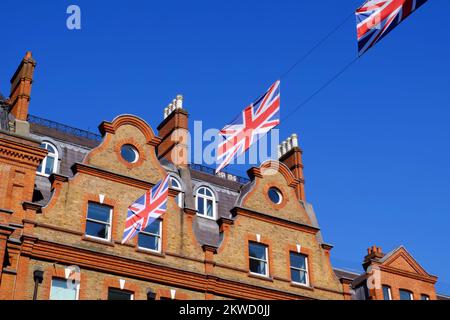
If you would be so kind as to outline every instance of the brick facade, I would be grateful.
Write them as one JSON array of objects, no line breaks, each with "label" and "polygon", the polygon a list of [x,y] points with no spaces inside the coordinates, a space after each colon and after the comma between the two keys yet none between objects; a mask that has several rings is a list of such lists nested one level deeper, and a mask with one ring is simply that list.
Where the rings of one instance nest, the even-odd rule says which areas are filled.
[{"label": "brick facade", "polygon": [[[60,134],[29,123],[31,133],[0,130],[0,299],[50,299],[53,279],[70,280],[72,276],[77,276],[76,298],[81,299],[107,299],[110,287],[129,293],[135,299],[352,299],[353,279],[338,276],[330,262],[331,245],[324,243],[315,215],[305,196],[301,149],[292,141],[278,161],[271,161],[249,170],[249,182],[243,183],[197,172],[186,165],[186,134],[188,127],[188,115],[181,105],[182,97],[178,96],[165,112],[157,135],[143,119],[130,115],[122,115],[100,124],[101,141]],[[170,188],[167,212],[162,218],[161,251],[155,252],[138,248],[137,238],[123,245],[121,241],[128,206],[168,173],[181,182],[182,189]],[[407,253],[398,252],[381,262],[368,259],[367,263],[380,263],[384,280],[393,288],[406,288],[417,294],[428,294],[431,299],[436,299],[434,285],[436,278],[428,275]],[[111,209],[110,236],[104,240],[87,235],[86,222],[89,202],[104,205]],[[215,197],[217,216],[212,220],[198,215],[196,208],[196,190],[202,186],[210,188]],[[249,242],[263,244],[267,247],[268,276],[256,275],[250,272]],[[41,141],[54,141],[60,170],[47,175],[36,175],[36,169],[48,151],[39,146]],[[308,282],[304,285],[291,281],[290,252],[301,254],[306,258]],[[28,52],[16,74],[27,74],[24,85],[31,84],[35,62]],[[25,102],[13,105],[11,115],[26,123],[29,96]],[[131,164],[121,156],[121,146],[132,145],[140,157]],[[279,204],[272,203],[268,195],[269,188],[277,188],[283,197]],[[175,200],[180,191],[183,195],[183,206],[179,206]],[[375,290],[370,297],[377,300],[381,294]],[[74,160],[70,162],[65,156],[70,154]],[[42,271],[42,280],[35,274]],[[173,138],[172,132],[182,132]],[[80,273],[71,272],[75,266]]]}]

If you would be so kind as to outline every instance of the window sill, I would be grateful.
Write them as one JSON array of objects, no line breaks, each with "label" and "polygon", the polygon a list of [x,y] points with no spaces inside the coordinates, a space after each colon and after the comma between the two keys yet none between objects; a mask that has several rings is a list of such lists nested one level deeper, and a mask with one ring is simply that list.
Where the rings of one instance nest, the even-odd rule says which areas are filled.
[{"label": "window sill", "polygon": [[203,218],[209,220],[216,221],[218,220],[214,217],[211,217],[197,213],[197,215],[196,213],[197,217]]},{"label": "window sill", "polygon": [[37,172],[36,171],[36,175],[44,177],[48,177],[47,178],[51,175],[48,174]]},{"label": "window sill", "polygon": [[248,276],[252,278],[253,278],[266,281],[272,282],[274,281],[272,277],[264,275],[254,273],[250,272],[249,272]]},{"label": "window sill", "polygon": [[314,288],[308,285],[303,284],[294,282],[291,282],[291,286],[294,287],[308,290],[313,291],[314,289]]},{"label": "window sill", "polygon": [[112,241],[104,239],[92,237],[87,235],[84,235],[82,239],[85,241],[87,241],[97,243],[114,247],[114,243]]},{"label": "window sill", "polygon": [[141,253],[142,253],[154,256],[165,258],[165,254],[161,252],[149,250],[150,249],[138,248],[140,247],[136,248],[136,252]]}]

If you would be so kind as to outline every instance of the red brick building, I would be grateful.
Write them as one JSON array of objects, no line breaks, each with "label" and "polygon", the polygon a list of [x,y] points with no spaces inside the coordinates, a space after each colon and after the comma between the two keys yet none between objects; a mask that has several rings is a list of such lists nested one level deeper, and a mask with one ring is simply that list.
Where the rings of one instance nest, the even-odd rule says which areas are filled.
[{"label": "red brick building", "polygon": [[[324,242],[314,210],[305,198],[302,156],[295,134],[281,145],[279,159],[248,170],[249,179],[227,174],[216,175],[207,167],[186,164],[187,149],[184,143],[188,129],[188,115],[180,95],[166,108],[156,133],[144,120],[132,115],[122,115],[100,124],[99,135],[28,115],[35,60],[28,52],[12,77],[9,98],[0,98],[0,299],[384,299],[389,286],[391,299],[408,298],[422,298],[437,299],[434,287],[437,278],[428,274],[402,246],[385,255],[377,248],[371,248],[364,260],[365,273],[361,275],[333,269],[330,260],[331,245]],[[120,244],[128,206],[168,173],[172,177],[167,214],[128,243]],[[280,167],[276,172],[269,170],[274,165]]]}]

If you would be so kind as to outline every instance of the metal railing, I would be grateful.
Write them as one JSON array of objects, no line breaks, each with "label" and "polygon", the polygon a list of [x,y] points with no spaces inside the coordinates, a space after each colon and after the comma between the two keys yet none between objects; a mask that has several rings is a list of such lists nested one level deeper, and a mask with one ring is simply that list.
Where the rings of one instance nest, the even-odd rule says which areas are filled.
[{"label": "metal railing", "polygon": [[250,179],[240,176],[232,174],[227,172],[223,172],[215,173],[215,169],[204,165],[198,164],[190,164],[190,168],[194,170],[202,172],[222,178],[228,180],[240,183],[240,184],[244,184],[249,183]]},{"label": "metal railing", "polygon": [[102,136],[89,131],[73,127],[56,122],[46,119],[31,115],[28,115],[28,122],[44,126],[61,132],[95,141],[102,141]]}]

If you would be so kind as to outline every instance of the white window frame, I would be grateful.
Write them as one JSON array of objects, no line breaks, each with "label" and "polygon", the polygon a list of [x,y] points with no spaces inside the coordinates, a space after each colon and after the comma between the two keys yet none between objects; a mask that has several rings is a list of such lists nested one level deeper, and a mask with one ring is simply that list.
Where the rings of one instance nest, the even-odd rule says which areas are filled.
[{"label": "white window frame", "polygon": [[44,140],[41,144],[41,148],[47,149],[48,151],[47,146],[51,146],[55,151],[55,153],[50,153],[50,151],[42,161],[41,166],[41,171],[36,170],[36,174],[47,177],[51,175],[50,174],[46,174],[45,171],[46,166],[47,162],[47,158],[50,156],[54,159],[54,163],[51,174],[52,173],[57,173],[58,171],[59,154],[58,150],[54,144],[50,142]]},{"label": "white window frame", "polygon": [[144,231],[140,231],[138,235],[141,234],[149,236],[154,236],[158,238],[158,249],[156,250],[139,246],[139,240],[138,243],[138,249],[141,250],[152,252],[154,252],[161,253],[162,245],[162,232],[163,232],[162,228],[163,220],[161,219],[156,219],[160,222],[159,227],[159,235]]},{"label": "white window frame", "polygon": [[304,254],[292,251],[291,250],[289,254],[295,254],[303,256],[305,259],[305,269],[294,267],[291,265],[290,264],[290,269],[295,269],[293,270],[301,271],[305,272],[306,276],[306,283],[297,282],[292,280],[292,276],[291,278],[291,282],[294,284],[308,287],[310,286],[309,271],[308,260],[308,256]]},{"label": "white window frame", "polygon": [[[181,208],[183,208],[184,198],[184,194],[182,189],[182,185],[179,179],[173,176],[170,176],[170,178],[171,184],[173,189],[176,190],[180,191],[175,199],[177,203],[177,205]],[[179,186],[174,186],[173,182],[171,181],[175,181],[178,185]]]},{"label": "white window frame", "polygon": [[[86,237],[103,241],[107,242],[111,242],[112,230],[112,216],[113,208],[107,205],[105,205],[94,202],[89,201],[87,210],[86,214],[86,218],[85,235]],[[109,223],[102,221],[94,219],[88,218],[89,206],[90,203],[110,208],[109,209]],[[103,224],[107,226],[107,233],[108,237],[107,238],[103,238],[87,234],[87,225],[88,221]]]},{"label": "white window frame", "polygon": [[[261,243],[254,242],[250,241],[248,244],[249,248],[248,247],[249,253],[249,270],[250,274],[262,277],[269,277],[270,273],[269,268],[269,260],[268,256],[269,254],[268,249],[268,245]],[[250,245],[252,244],[261,245],[265,247],[265,260],[250,256]],[[251,259],[255,260],[260,261],[265,263],[266,269],[265,267],[266,273],[264,274],[253,272],[251,271],[250,266],[250,260],[253,260]]]},{"label": "white window frame", "polygon": [[[216,220],[217,214],[216,198],[212,188],[205,186],[201,186],[196,190],[195,197],[195,203],[197,214],[197,215],[208,219],[215,220]],[[212,200],[213,206],[213,213],[212,217],[208,216],[206,212],[207,206],[207,200]],[[200,213],[198,210],[198,199],[199,197],[203,199],[203,207],[205,211],[205,213]],[[210,191],[212,195],[213,196],[209,196],[205,194],[199,194],[200,189],[205,189]]]},{"label": "white window frame", "polygon": [[413,292],[410,291],[406,289],[399,289],[399,296],[401,301],[401,291],[403,291],[407,293],[409,293],[410,297],[410,300],[414,300],[414,297]]},{"label": "white window frame", "polygon": [[387,288],[388,290],[388,297],[389,299],[387,300],[392,300],[392,294],[391,287],[387,285],[382,285],[383,300],[384,298],[384,292],[383,288]]},{"label": "white window frame", "polygon": [[[58,280],[62,280],[71,281],[70,279],[66,279],[59,277],[52,277],[51,280],[50,286],[49,301],[52,295],[53,285],[53,280],[58,279]],[[75,289],[76,291],[75,300],[79,300],[80,283],[78,282]]]},{"label": "white window frame", "polygon": [[123,292],[130,293],[130,297],[130,301],[133,300],[134,300],[134,292],[132,293],[129,292],[131,291],[129,291],[118,288],[113,287],[109,287],[108,290],[108,294],[109,292],[109,290],[112,289],[114,290]]}]

